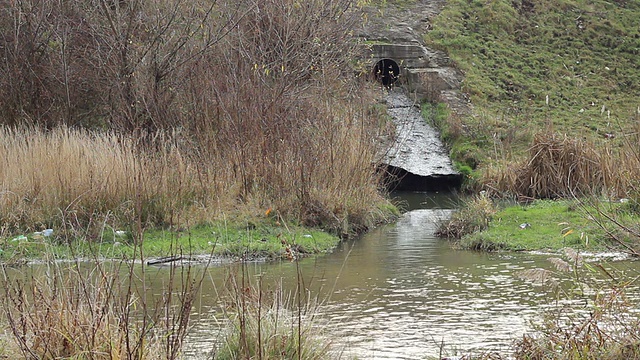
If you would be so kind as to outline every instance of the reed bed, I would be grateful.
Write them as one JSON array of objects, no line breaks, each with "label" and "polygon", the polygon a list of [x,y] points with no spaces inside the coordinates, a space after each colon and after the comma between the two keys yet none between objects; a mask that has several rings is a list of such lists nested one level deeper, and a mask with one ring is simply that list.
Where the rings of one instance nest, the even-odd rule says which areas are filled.
[{"label": "reed bed", "polygon": [[551,198],[594,195],[620,198],[629,196],[637,187],[637,180],[640,175],[640,163],[637,150],[631,140],[618,148],[588,140],[571,138],[553,133],[545,133],[535,135],[526,160],[488,167],[483,174],[483,181],[487,189],[493,193],[516,195],[526,198]]},{"label": "reed bed", "polygon": [[303,289],[302,278],[298,281],[299,293],[289,293],[283,290],[283,284],[277,284],[275,289],[267,289],[260,280],[256,283],[252,283],[238,274],[231,276],[227,284],[227,291],[222,297],[225,307],[223,323],[225,323],[222,339],[213,354],[213,358],[221,360],[232,359],[300,359],[315,360],[340,358],[330,336],[326,331],[326,321],[318,317],[320,305],[314,300],[309,298]]},{"label": "reed bed", "polygon": [[2,185],[0,218],[5,232],[34,231],[47,227],[75,229],[99,225],[107,219],[112,226],[121,226],[123,221],[130,221],[137,209],[145,222],[160,224],[170,221],[173,214],[197,205],[197,200],[202,200],[204,195],[216,192],[222,186],[215,179],[207,177],[200,165],[180,152],[177,146],[168,146],[152,153],[139,150],[133,139],[111,133],[98,133],[61,127],[48,131],[33,128],[13,129],[0,129],[3,154],[0,158],[0,181]]},{"label": "reed bed", "polygon": [[68,264],[48,262],[47,266],[36,270],[28,269],[23,271],[3,269],[0,281],[2,295],[2,309],[9,335],[6,339],[8,357],[15,358],[20,354],[24,359],[174,359],[179,358],[183,340],[189,328],[189,315],[200,288],[202,277],[190,268],[172,269],[164,293],[160,295],[149,294],[145,285],[145,270],[134,264],[121,262],[107,263],[75,263]]},{"label": "reed bed", "polygon": [[264,154],[261,142],[247,143],[236,157],[226,155],[228,149],[208,148],[206,159],[196,151],[180,144],[179,134],[156,134],[163,146],[142,146],[133,138],[113,133],[99,133],[62,127],[46,131],[34,128],[0,129],[3,153],[0,157],[0,218],[4,235],[22,231],[36,231],[48,228],[82,231],[93,227],[100,228],[105,221],[115,228],[131,226],[139,219],[146,226],[174,225],[212,220],[223,214],[254,208],[256,213],[273,208],[289,218],[297,219],[308,225],[325,227],[330,230],[347,234],[350,229],[364,229],[382,218],[384,214],[377,206],[384,202],[380,189],[380,180],[373,169],[375,145],[360,120],[343,119],[330,123],[310,124],[305,133],[304,146],[288,144]]}]

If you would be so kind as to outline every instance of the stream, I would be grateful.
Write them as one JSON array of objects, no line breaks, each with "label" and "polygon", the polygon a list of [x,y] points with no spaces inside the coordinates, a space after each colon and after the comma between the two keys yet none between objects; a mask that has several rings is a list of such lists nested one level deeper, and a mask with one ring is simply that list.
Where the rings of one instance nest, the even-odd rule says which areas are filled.
[{"label": "stream", "polygon": [[[336,359],[430,359],[491,352],[506,355],[510,354],[513,340],[532,330],[532,322],[541,320],[542,311],[556,304],[557,294],[551,287],[537,286],[520,279],[516,272],[534,268],[554,269],[547,259],[554,255],[527,253],[482,253],[455,249],[448,241],[436,238],[434,234],[440,222],[448,219],[459,205],[457,195],[447,192],[406,192],[393,194],[406,211],[398,221],[375,229],[353,240],[343,242],[331,253],[303,259],[296,263],[288,261],[214,264],[206,268],[196,265],[205,274],[200,293],[194,304],[189,330],[184,345],[184,358],[195,360],[208,359],[222,340],[226,305],[224,301],[225,281],[235,274],[246,274],[246,279],[254,288],[259,282],[266,293],[281,292],[295,295],[297,284],[302,283],[308,297],[318,301],[313,313],[319,321],[315,322],[331,339]],[[386,102],[397,126],[397,147],[387,153],[389,166],[404,170],[421,182],[428,177],[443,178],[455,172],[434,130],[428,129],[416,107],[401,92],[389,92]],[[144,288],[158,299],[166,295],[167,284],[173,280],[170,266],[146,266]],[[8,278],[25,277],[27,284],[29,273],[39,274],[48,272],[47,264],[33,264],[25,269],[10,269]],[[640,273],[639,262],[623,261],[616,264],[634,269],[636,276]],[[638,298],[637,290],[630,296]],[[90,273],[92,264],[86,264]]]},{"label": "stream", "polygon": [[[330,337],[337,359],[430,359],[490,351],[505,355],[510,354],[512,341],[532,329],[532,321],[541,321],[542,311],[557,304],[556,293],[549,287],[534,285],[519,278],[516,273],[526,269],[539,268],[554,269],[547,259],[553,255],[538,253],[485,253],[457,250],[448,242],[434,236],[438,223],[449,217],[458,205],[457,197],[450,193],[414,193],[394,194],[406,205],[406,211],[396,223],[379,227],[356,239],[344,242],[331,253],[303,259],[297,263],[288,261],[234,264],[195,265],[195,269],[205,274],[200,293],[195,302],[191,316],[191,328],[185,340],[185,359],[209,359],[222,338],[225,281],[244,268],[247,281],[254,286],[260,282],[265,293],[277,292],[280,286],[285,294],[295,293],[296,285],[303,282],[309,298],[317,299],[316,324]],[[159,299],[164,295],[171,278],[171,266],[147,266],[145,287]],[[33,264],[27,267],[7,270],[8,276],[28,279],[29,273],[40,274],[50,271],[48,265]],[[605,266],[631,270],[636,277],[640,272],[640,263],[631,261],[602,262]],[[628,292],[629,299],[638,301],[639,296],[637,288]],[[583,304],[572,308],[584,309]]]},{"label": "stream", "polygon": [[[531,320],[540,320],[540,311],[554,303],[555,293],[548,288],[534,285],[519,279],[514,273],[521,270],[540,267],[552,268],[547,259],[550,254],[510,253],[481,253],[453,249],[447,241],[433,237],[438,222],[449,217],[456,206],[455,196],[443,194],[408,193],[401,195],[411,209],[396,223],[378,228],[353,241],[345,242],[333,253],[303,260],[299,264],[302,276],[312,295],[320,299],[320,316],[344,359],[418,359],[486,351],[508,354],[512,340],[531,329]],[[216,299],[216,286],[213,282],[205,285],[199,319],[188,339],[188,355],[194,359],[202,359],[214,347],[211,319],[217,311],[212,306]],[[285,288],[295,289],[296,265],[290,262],[249,264],[249,272],[275,283],[282,282]],[[224,268],[211,268],[211,278],[223,277]]]}]

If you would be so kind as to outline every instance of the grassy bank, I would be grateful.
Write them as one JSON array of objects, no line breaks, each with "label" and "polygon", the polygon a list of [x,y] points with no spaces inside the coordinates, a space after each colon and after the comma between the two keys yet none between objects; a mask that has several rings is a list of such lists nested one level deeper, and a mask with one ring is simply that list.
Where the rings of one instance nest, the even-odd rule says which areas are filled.
[{"label": "grassy bank", "polygon": [[[628,141],[628,135],[635,133],[638,117],[637,101],[638,83],[634,79],[637,74],[640,35],[634,23],[639,4],[633,2],[515,1],[500,0],[487,2],[449,0],[445,8],[433,21],[433,29],[424,36],[429,45],[446,51],[455,66],[464,72],[465,78],[462,90],[468,94],[474,106],[474,115],[465,118],[451,117],[445,127],[456,130],[451,132],[454,160],[467,164],[481,173],[490,165],[513,172],[513,163],[524,160],[536,135],[540,133],[564,135],[572,141],[586,139],[603,155]],[[614,162],[621,163],[623,159],[612,156]]]},{"label": "grassy bank", "polygon": [[494,129],[500,137],[508,135],[505,131],[521,130],[517,139],[527,141],[527,128],[544,128],[551,124],[559,131],[573,136],[594,135],[601,137],[606,133],[622,134],[637,113],[637,74],[634,70],[639,64],[640,36],[634,19],[639,5],[634,2],[517,1],[513,2],[500,0],[488,2],[454,0],[449,2],[440,15],[434,20],[433,29],[425,37],[429,44],[444,49],[459,68],[465,72],[464,89],[484,115],[476,121],[494,119]]},{"label": "grassy bank", "polygon": [[460,237],[460,245],[465,248],[480,250],[494,250],[498,249],[515,251],[530,250],[545,250],[556,251],[569,247],[577,250],[594,251],[612,250],[631,251],[637,238],[609,219],[612,214],[618,224],[633,224],[640,221],[640,214],[632,210],[627,203],[619,203],[587,202],[575,200],[540,200],[529,204],[500,206],[496,205],[491,212],[485,212],[485,226],[478,227]]},{"label": "grassy bank", "polygon": [[42,231],[3,239],[0,243],[0,260],[6,264],[13,265],[46,258],[55,259],[93,258],[124,259],[145,259],[151,261],[190,259],[206,261],[208,255],[229,260],[259,260],[294,259],[315,254],[330,252],[340,241],[339,237],[321,230],[295,225],[284,225],[276,221],[268,221],[255,219],[252,223],[222,222],[198,225],[190,228],[179,228],[174,230],[155,228],[144,231],[141,238],[133,233],[124,230],[104,229],[99,238],[88,240],[83,238],[73,239],[68,242],[54,233],[49,236],[43,236]]},{"label": "grassy bank", "polygon": [[[3,205],[0,215],[3,224],[0,235],[0,258],[15,262],[52,253],[59,257],[89,256],[98,251],[99,256],[134,257],[134,245],[141,245],[146,256],[165,256],[176,252],[226,255],[274,258],[289,256],[287,250],[293,246],[299,255],[330,251],[341,237],[355,232],[355,226],[366,227],[393,216],[393,209],[373,187],[378,203],[355,205],[366,207],[359,210],[345,206],[343,215],[352,218],[340,220],[337,215],[316,205],[320,214],[309,214],[301,218],[288,210],[283,212],[266,206],[285,206],[279,201],[293,202],[297,197],[270,200],[261,194],[259,200],[253,196],[244,203],[236,200],[239,195],[232,191],[239,186],[230,173],[227,178],[221,171],[195,161],[176,147],[163,151],[146,152],[138,150],[133,140],[125,137],[94,134],[90,132],[60,128],[47,132],[34,129],[0,131],[6,151],[2,159],[4,192],[1,198]],[[51,236],[40,235],[45,228],[54,230]],[[353,211],[364,211],[360,218],[354,216]],[[316,194],[326,198],[332,194]]]},{"label": "grassy bank", "polygon": [[[467,117],[451,116],[439,124],[452,149],[451,154],[455,161],[473,170],[469,188],[484,195],[475,196],[439,230],[440,235],[458,239],[463,247],[480,250],[558,250],[565,248],[564,256],[552,257],[547,268],[534,269],[522,277],[538,280],[537,286],[554,286],[558,280],[572,285],[569,291],[558,290],[558,305],[544,311],[534,330],[515,341],[512,357],[518,359],[605,359],[638,358],[637,303],[628,298],[637,284],[637,274],[618,271],[604,263],[587,263],[577,254],[586,251],[618,250],[637,257],[640,249],[638,202],[638,119],[638,72],[640,44],[636,17],[640,4],[628,1],[478,1],[450,0],[432,23],[433,29],[423,37],[429,45],[449,53],[452,63],[466,75],[462,88],[473,104],[473,114]],[[565,304],[577,301],[585,306],[579,312]],[[502,358],[489,355],[478,358]]]},{"label": "grassy bank", "polygon": [[[471,176],[470,189],[484,190],[488,196],[529,202],[535,199],[579,199],[590,204],[594,198],[603,202],[595,207],[602,209],[623,198],[637,204],[639,174],[637,84],[633,80],[637,71],[640,34],[634,24],[639,4],[630,2],[514,1],[499,0],[487,2],[452,0],[433,21],[433,28],[423,37],[429,45],[447,52],[455,66],[466,75],[462,90],[468,94],[473,105],[473,114],[466,117],[452,115],[438,123],[452,148],[451,155]],[[594,225],[565,237],[557,237],[557,225],[543,231],[548,242],[519,241],[527,231],[518,231],[517,224],[528,222],[527,217],[541,203],[521,214],[518,208],[501,213],[500,219],[513,218],[509,225],[516,228],[510,232],[495,221],[480,221],[467,227],[478,229],[483,227],[496,228],[475,239],[474,243],[493,242],[513,249],[557,246],[582,232],[593,242],[604,242],[611,237],[610,231]],[[558,209],[549,209],[556,223],[576,223],[579,218],[562,211],[560,204]],[[612,225],[629,230],[630,238],[637,240],[631,222],[622,220],[624,226]],[[617,220],[617,209],[602,211]]]}]

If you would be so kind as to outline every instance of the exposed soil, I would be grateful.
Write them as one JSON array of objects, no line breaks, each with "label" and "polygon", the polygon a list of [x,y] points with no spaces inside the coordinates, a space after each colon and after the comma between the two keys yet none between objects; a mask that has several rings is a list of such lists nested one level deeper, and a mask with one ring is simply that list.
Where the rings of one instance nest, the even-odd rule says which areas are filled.
[{"label": "exposed soil", "polygon": [[391,2],[383,8],[372,6],[367,9],[367,19],[359,36],[370,41],[376,41],[392,43],[415,44],[423,44],[422,35],[429,31],[431,27],[431,19],[440,13],[447,0],[421,0],[402,6],[395,6]]}]

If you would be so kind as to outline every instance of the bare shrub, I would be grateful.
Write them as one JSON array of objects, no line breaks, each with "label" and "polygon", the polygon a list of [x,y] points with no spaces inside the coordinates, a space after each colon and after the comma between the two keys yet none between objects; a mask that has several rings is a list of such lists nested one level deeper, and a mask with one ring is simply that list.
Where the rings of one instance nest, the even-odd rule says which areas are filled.
[{"label": "bare shrub", "polygon": [[376,139],[380,131],[377,120],[367,114],[366,86],[354,80],[349,61],[354,51],[354,43],[350,34],[358,14],[350,1],[341,0],[297,2],[289,0],[258,1],[221,43],[220,64],[234,71],[224,71],[216,75],[213,89],[220,114],[216,129],[215,148],[209,150],[223,155],[241,185],[241,198],[273,202],[281,213],[295,217],[310,225],[324,224],[329,228],[345,233],[351,232],[347,224],[356,222],[365,229],[376,216],[361,207],[363,200],[378,199],[378,179],[374,173]]},{"label": "bare shrub", "polygon": [[[560,292],[561,302],[545,311],[542,323],[535,325],[534,333],[526,334],[515,342],[515,358],[528,360],[551,359],[640,359],[640,319],[634,309],[636,305],[627,295],[632,282],[620,281],[627,276],[623,271],[607,270],[602,264],[587,265],[575,250],[565,249],[567,262],[559,258],[548,259],[556,266],[557,272],[541,269],[529,269],[518,273],[521,278],[539,284],[550,284],[559,289],[560,280],[569,278],[573,290]],[[586,305],[576,308],[576,300]],[[544,280],[539,278],[544,272]]]},{"label": "bare shrub", "polygon": [[220,11],[216,2],[193,0],[185,1],[143,0],[121,1],[96,0],[51,1],[27,0],[3,7],[0,13],[1,43],[4,55],[0,64],[0,82],[4,101],[0,105],[3,124],[14,125],[27,121],[33,125],[50,127],[59,124],[109,127],[121,130],[152,130],[166,127],[182,119],[179,95],[184,89],[186,69],[219,41],[228,27],[237,21],[241,14],[237,11]]},{"label": "bare shrub", "polygon": [[[358,8],[349,0],[318,1],[266,0],[241,2],[155,1],[112,2],[105,0],[75,0],[58,7],[35,1],[20,2],[20,7],[4,11],[1,25],[10,28],[4,38],[6,51],[38,45],[49,67],[41,69],[29,61],[19,64],[20,55],[12,52],[0,69],[8,74],[17,66],[27,66],[35,77],[31,83],[55,92],[50,105],[26,106],[23,99],[28,92],[14,87],[16,99],[7,96],[5,125],[30,121],[34,126],[2,129],[5,156],[0,158],[2,218],[5,231],[34,230],[54,226],[81,231],[106,217],[115,223],[139,219],[146,225],[163,225],[212,219],[224,212],[242,211],[241,207],[272,208],[305,224],[324,227],[345,235],[368,228],[383,217],[380,179],[375,172],[378,136],[386,129],[369,110],[372,101],[367,84],[356,81],[349,63],[354,45],[351,32],[358,18]],[[114,132],[73,130],[54,127],[60,123],[112,128]],[[37,21],[32,30],[55,37],[56,41],[25,35],[29,23],[21,18]],[[43,83],[47,76],[57,79],[55,84]],[[78,27],[62,26],[78,19]],[[43,114],[33,109],[49,108]],[[50,132],[37,129],[51,127]]]}]

